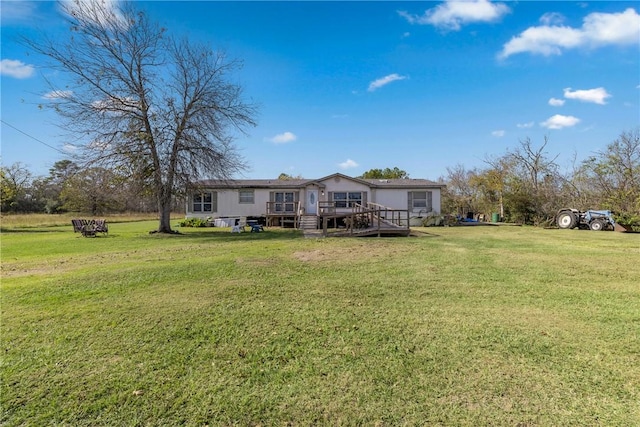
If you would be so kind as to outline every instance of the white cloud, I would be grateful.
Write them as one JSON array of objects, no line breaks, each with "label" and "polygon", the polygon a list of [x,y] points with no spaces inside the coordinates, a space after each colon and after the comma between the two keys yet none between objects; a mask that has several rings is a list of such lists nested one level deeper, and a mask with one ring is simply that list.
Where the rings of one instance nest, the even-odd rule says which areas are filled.
[{"label": "white cloud", "polygon": [[554,12],[548,12],[550,13],[546,13],[540,18],[540,22],[545,25],[556,25],[560,24],[564,22],[565,18],[562,14]]},{"label": "white cloud", "polygon": [[404,11],[398,11],[398,14],[403,17],[411,24],[427,25],[431,25],[448,30],[459,31],[462,25],[477,22],[495,22],[510,11],[509,7],[503,3],[494,3],[487,0],[477,0],[467,1],[447,0],[447,1],[431,9],[426,10],[423,15],[414,15]]},{"label": "white cloud", "polygon": [[584,44],[582,37],[582,33],[578,30],[568,27],[555,27],[544,26],[540,27],[531,27],[526,30],[517,37],[512,38],[509,42],[504,45],[499,57],[503,59],[511,55],[518,53],[527,52],[544,55],[544,56],[559,55],[563,52],[561,48],[573,48]]},{"label": "white cloud", "polygon": [[67,91],[55,90],[47,93],[42,96],[43,99],[47,99],[51,100],[56,99],[61,99],[70,97],[73,93],[72,91]]},{"label": "white cloud", "polygon": [[581,47],[594,47],[608,45],[638,44],[640,40],[640,15],[631,7],[621,13],[592,13],[584,17],[582,28],[574,28],[566,26],[552,25],[549,17],[542,16],[541,21],[550,23],[542,26],[528,28],[519,35],[514,37],[504,45],[498,57],[504,59],[515,54],[527,52],[546,56],[562,54],[563,50]]},{"label": "white cloud", "polygon": [[28,65],[19,60],[3,59],[0,62],[0,75],[3,75],[19,79],[23,79],[28,78],[32,76],[34,72],[34,68],[32,65]]},{"label": "white cloud", "polygon": [[[112,114],[121,114],[125,112],[136,111],[139,107],[139,103],[131,97],[121,98],[112,97],[107,99],[93,101],[91,105],[97,112],[105,114],[111,113]],[[60,92],[60,94],[63,95],[64,91]]]},{"label": "white cloud", "polygon": [[525,129],[532,128],[534,126],[534,122],[530,122],[526,123],[518,124],[516,125],[518,128]]},{"label": "white cloud", "polygon": [[67,153],[72,154],[74,154],[78,152],[80,148],[79,146],[69,143],[64,143],[62,149],[64,151]]},{"label": "white cloud", "polygon": [[599,87],[593,89],[572,91],[571,88],[564,88],[564,97],[568,99],[574,99],[579,100],[585,102],[589,102],[598,104],[602,105],[607,104],[605,100],[611,96],[603,87]]},{"label": "white cloud", "polygon": [[344,170],[345,169],[355,168],[359,166],[356,162],[350,159],[345,160],[347,161],[338,164],[339,168]]},{"label": "white cloud", "polygon": [[274,136],[270,138],[265,138],[266,141],[271,142],[275,144],[284,144],[289,143],[294,141],[298,138],[297,137],[294,133],[290,132],[286,131],[288,132],[281,133]]},{"label": "white cloud", "polygon": [[368,89],[369,92],[372,92],[386,85],[395,81],[402,80],[406,79],[408,77],[399,75],[396,73],[394,73],[378,79],[370,83]]},{"label": "white cloud", "polygon": [[495,137],[503,137],[505,134],[506,133],[505,130],[494,130],[496,131],[492,131],[491,135]]},{"label": "white cloud", "polygon": [[640,40],[640,16],[633,8],[628,8],[624,12],[611,14],[603,13],[592,13],[585,18],[583,26],[583,31],[588,35],[591,42],[595,44],[637,44]]},{"label": "white cloud", "polygon": [[565,100],[554,98],[553,97],[549,99],[548,104],[552,106],[562,106],[565,104]]},{"label": "white cloud", "polygon": [[562,128],[575,126],[581,120],[573,116],[555,115],[545,121],[540,123],[540,125],[546,128],[551,129],[562,129]]},{"label": "white cloud", "polygon": [[123,28],[129,27],[132,23],[125,19],[121,12],[121,0],[108,0],[104,1],[96,0],[86,0],[78,3],[72,0],[61,0],[59,3],[61,12],[76,18],[81,17],[86,20],[97,22],[102,25],[116,24]]}]

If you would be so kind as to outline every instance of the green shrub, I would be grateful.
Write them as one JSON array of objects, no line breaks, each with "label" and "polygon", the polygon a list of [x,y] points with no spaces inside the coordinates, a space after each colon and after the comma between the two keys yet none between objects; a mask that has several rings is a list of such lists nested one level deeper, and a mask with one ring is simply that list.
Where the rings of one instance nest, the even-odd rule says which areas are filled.
[{"label": "green shrub", "polygon": [[624,212],[619,214],[614,214],[614,218],[616,222],[622,225],[633,229],[633,231],[638,231],[640,228],[640,215],[636,215],[633,213]]},{"label": "green shrub", "polygon": [[194,218],[187,218],[177,223],[181,227],[204,227],[208,226],[208,219]]}]

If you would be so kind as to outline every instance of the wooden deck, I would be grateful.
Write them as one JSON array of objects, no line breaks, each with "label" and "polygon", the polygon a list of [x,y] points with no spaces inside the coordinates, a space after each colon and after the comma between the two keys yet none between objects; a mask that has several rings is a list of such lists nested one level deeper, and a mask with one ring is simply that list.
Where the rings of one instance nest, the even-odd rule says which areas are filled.
[{"label": "wooden deck", "polygon": [[351,229],[347,230],[343,229],[335,229],[329,230],[325,233],[323,232],[323,236],[340,237],[364,237],[375,236],[379,237],[388,236],[398,236],[405,237],[409,236],[411,231],[410,228],[398,226],[391,224],[381,224],[380,227],[374,226],[358,229]]},{"label": "wooden deck", "polygon": [[[322,232],[323,236],[346,236],[350,237],[383,236],[409,236],[411,231],[409,224],[409,215],[408,210],[398,210],[371,203],[369,203],[364,206],[358,206],[348,213],[334,213],[322,216]],[[328,223],[332,218],[335,222],[339,219],[345,223],[345,228],[328,229]]]},{"label": "wooden deck", "polygon": [[[408,210],[393,209],[388,207],[372,203],[366,203],[348,208],[337,208],[334,202],[318,202],[318,215],[301,215],[300,203],[296,202],[283,211],[282,204],[268,201],[266,222],[267,226],[278,226],[285,227],[289,225],[295,228],[302,228],[311,233],[311,229],[305,225],[310,223],[315,231],[314,235],[342,237],[391,236],[409,236],[411,231],[409,225],[409,214]],[[316,221],[308,221],[312,216]]]}]

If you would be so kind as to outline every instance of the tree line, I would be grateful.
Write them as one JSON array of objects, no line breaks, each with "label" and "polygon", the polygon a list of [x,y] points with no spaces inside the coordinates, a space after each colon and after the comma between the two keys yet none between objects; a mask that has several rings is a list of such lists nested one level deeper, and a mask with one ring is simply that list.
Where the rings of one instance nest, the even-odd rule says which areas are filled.
[{"label": "tree line", "polygon": [[611,210],[617,222],[627,225],[640,225],[640,128],[622,132],[619,137],[583,161],[574,164],[571,170],[563,171],[556,161],[557,157],[547,153],[548,138],[537,145],[529,139],[521,140],[518,146],[500,156],[489,157],[484,160],[485,167],[468,169],[461,165],[447,168],[447,175],[439,179],[447,184],[443,197],[443,213],[462,215],[468,212],[481,213],[498,213],[505,221],[537,225],[543,225],[552,221],[559,208],[575,208],[580,210],[597,209]]},{"label": "tree line", "polygon": [[[146,180],[135,174],[126,173],[122,169],[99,167],[82,168],[79,164],[70,160],[62,160],[55,163],[46,176],[34,176],[26,165],[19,162],[0,168],[0,182],[1,212],[6,213],[41,213],[56,214],[68,212],[80,212],[96,216],[110,213],[133,212],[156,212],[157,208],[152,185]],[[174,211],[183,210],[183,206],[178,197],[174,197],[172,207]]]}]

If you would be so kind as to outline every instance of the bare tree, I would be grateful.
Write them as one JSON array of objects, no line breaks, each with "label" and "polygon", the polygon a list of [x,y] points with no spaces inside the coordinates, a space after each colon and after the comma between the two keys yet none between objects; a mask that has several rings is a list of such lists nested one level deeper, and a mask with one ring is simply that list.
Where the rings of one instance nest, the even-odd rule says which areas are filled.
[{"label": "bare tree", "polygon": [[616,212],[618,221],[630,224],[640,223],[640,127],[633,130],[622,132],[619,137],[611,143],[607,145],[606,149],[598,152],[583,163],[583,170],[597,195],[597,199],[603,206]]},{"label": "bare tree", "polygon": [[62,3],[72,33],[66,42],[45,37],[41,40],[25,39],[27,45],[52,60],[52,67],[72,77],[71,85],[63,88],[53,85],[54,107],[63,120],[61,125],[76,137],[76,142],[82,149],[81,162],[106,167],[124,167],[140,171],[149,177],[157,203],[159,218],[158,232],[169,233],[172,196],[188,182],[204,176],[225,179],[247,168],[233,144],[232,131],[246,132],[247,127],[254,125],[255,107],[243,100],[241,86],[230,82],[230,74],[240,66],[239,61],[229,60],[223,52],[214,51],[207,46],[173,38],[143,12],[135,9],[131,3],[125,3],[76,0]]},{"label": "bare tree", "polygon": [[0,167],[0,210],[3,212],[15,211],[13,212],[28,211],[26,200],[29,196],[28,191],[31,185],[32,177],[31,173],[24,164],[17,162],[10,166],[4,166]]},{"label": "bare tree", "polygon": [[551,159],[547,157],[545,149],[549,141],[546,136],[543,143],[539,147],[535,146],[529,138],[520,141],[520,146],[506,155],[513,165],[522,185],[521,195],[527,193],[530,200],[530,209],[534,222],[538,223],[553,217],[554,212],[558,209],[555,197],[559,192],[561,183],[556,162],[558,155]]},{"label": "bare tree", "polygon": [[443,191],[443,212],[454,213],[458,215],[462,215],[470,211],[474,211],[478,208],[477,199],[478,195],[472,185],[472,180],[477,174],[476,170],[468,170],[461,164],[457,164],[453,167],[447,167],[447,176],[442,180],[446,183],[446,187]]},{"label": "bare tree", "polygon": [[476,186],[485,193],[485,198],[487,198],[495,205],[497,202],[500,218],[505,218],[505,193],[507,185],[508,176],[513,166],[513,160],[507,156],[499,157],[495,157],[486,156],[484,162],[490,167],[478,174],[476,181]]}]

